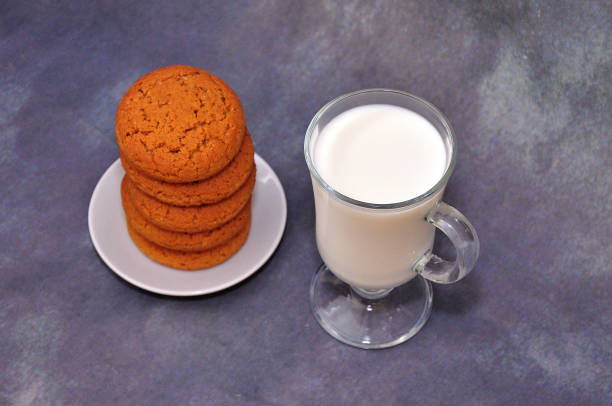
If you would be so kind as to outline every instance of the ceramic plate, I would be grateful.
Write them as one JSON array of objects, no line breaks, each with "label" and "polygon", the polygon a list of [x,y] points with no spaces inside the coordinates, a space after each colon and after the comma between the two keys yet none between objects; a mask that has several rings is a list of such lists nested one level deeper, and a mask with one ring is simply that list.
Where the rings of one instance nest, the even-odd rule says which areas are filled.
[{"label": "ceramic plate", "polygon": [[92,241],[99,255],[112,271],[131,284],[152,292],[175,296],[192,296],[206,294],[222,290],[238,283],[250,276],[262,266],[274,252],[280,241],[286,224],[287,208],[285,194],[279,179],[272,169],[262,158],[255,154],[255,160],[257,167],[257,175],[252,197],[252,222],[250,234],[244,246],[227,261],[212,268],[195,271],[186,271],[176,270],[159,264],[151,260],[139,251],[128,235],[125,218],[121,203],[120,186],[124,171],[118,158],[103,174],[93,192],[89,207],[88,223]]}]

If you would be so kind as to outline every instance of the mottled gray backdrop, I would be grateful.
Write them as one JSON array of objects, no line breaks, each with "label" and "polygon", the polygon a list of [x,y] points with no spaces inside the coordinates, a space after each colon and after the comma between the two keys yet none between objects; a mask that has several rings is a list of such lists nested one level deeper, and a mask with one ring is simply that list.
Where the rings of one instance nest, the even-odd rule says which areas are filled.
[{"label": "mottled gray backdrop", "polygon": [[[0,5],[0,404],[29,405],[189,404],[302,405],[370,404],[567,405],[612,403],[611,195],[612,7],[610,1],[241,1],[237,2],[51,1],[1,1]],[[450,119],[459,138],[458,164],[445,198],[466,214],[478,228],[483,253],[472,275],[454,286],[436,287],[432,317],[424,329],[409,342],[388,350],[367,352],[340,344],[325,333],[310,315],[307,291],[310,279],[320,261],[314,242],[314,214],[311,187],[302,152],[303,135],[311,117],[328,100],[343,93],[367,87],[386,87],[406,90],[434,102]],[[273,258],[252,278],[222,293],[194,299],[179,299],[149,294],[117,278],[96,255],[87,230],[87,205],[98,178],[119,155],[114,138],[114,116],[118,99],[136,78],[157,67],[178,63],[195,65],[223,77],[241,97],[257,152],[275,168],[287,192],[289,215],[284,239]]]}]

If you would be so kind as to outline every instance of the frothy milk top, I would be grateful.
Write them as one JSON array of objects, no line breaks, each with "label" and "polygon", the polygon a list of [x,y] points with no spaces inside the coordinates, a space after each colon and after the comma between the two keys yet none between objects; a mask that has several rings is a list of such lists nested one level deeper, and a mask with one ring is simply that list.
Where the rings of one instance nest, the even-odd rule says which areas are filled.
[{"label": "frothy milk top", "polygon": [[347,196],[360,201],[381,204],[402,202],[418,196],[433,187],[443,175],[446,164],[446,152],[441,136],[432,124],[419,114],[401,107],[381,104],[373,104],[358,107],[345,111],[330,121],[317,136],[312,150],[313,162],[321,177],[334,189]]}]

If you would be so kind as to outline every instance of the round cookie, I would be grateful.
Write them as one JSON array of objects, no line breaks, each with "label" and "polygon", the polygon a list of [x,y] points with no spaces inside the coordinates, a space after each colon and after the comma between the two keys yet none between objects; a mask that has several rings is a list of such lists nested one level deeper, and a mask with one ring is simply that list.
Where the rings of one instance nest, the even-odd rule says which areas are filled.
[{"label": "round cookie", "polygon": [[168,249],[153,243],[144,238],[128,225],[128,232],[133,241],[142,252],[151,259],[161,264],[172,268],[186,270],[195,270],[207,268],[217,265],[228,259],[233,255],[243,246],[247,239],[250,229],[250,222],[237,235],[225,243],[204,251],[194,252],[187,252]]},{"label": "round cookie", "polygon": [[138,233],[148,240],[156,244],[166,248],[183,251],[202,251],[224,243],[229,240],[242,230],[251,219],[250,201],[248,202],[240,212],[235,217],[225,224],[213,230],[197,233],[189,233],[169,231],[158,227],[148,221],[136,210],[129,197],[127,192],[125,178],[121,186],[121,191],[122,203],[126,217],[127,223]]},{"label": "round cookie", "polygon": [[172,206],[159,201],[139,190],[129,178],[125,176],[126,189],[130,199],[138,211],[147,221],[167,230],[195,233],[214,229],[234,218],[247,203],[251,197],[251,193],[255,183],[255,165],[247,181],[230,197],[214,204],[189,207]]},{"label": "round cookie", "polygon": [[191,66],[175,65],[158,69],[143,76],[130,87],[119,102],[116,118],[115,132],[120,151],[135,168],[156,179],[173,183],[197,181],[213,176],[227,166],[240,149],[245,133],[245,118],[239,98],[227,84],[212,74]]},{"label": "round cookie", "polygon": [[182,206],[193,206],[214,203],[224,199],[232,194],[247,180],[254,163],[254,151],[252,139],[247,131],[240,150],[227,167],[217,174],[205,180],[186,183],[170,183],[157,180],[147,176],[134,168],[125,157],[121,154],[122,165],[129,177],[140,190],[160,201],[173,205]]}]

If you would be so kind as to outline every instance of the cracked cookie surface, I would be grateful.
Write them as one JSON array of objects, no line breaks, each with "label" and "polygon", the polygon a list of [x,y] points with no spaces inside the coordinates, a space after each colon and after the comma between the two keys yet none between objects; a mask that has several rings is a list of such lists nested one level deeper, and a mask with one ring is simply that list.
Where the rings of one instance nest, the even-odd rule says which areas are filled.
[{"label": "cracked cookie surface", "polygon": [[160,201],[146,194],[136,187],[127,175],[124,179],[126,186],[127,192],[132,202],[141,215],[148,221],[163,229],[171,231],[177,231],[194,233],[210,230],[218,227],[234,218],[249,201],[251,197],[251,193],[255,184],[256,169],[254,165],[248,179],[234,194],[219,202],[206,205],[187,207],[174,206]]},{"label": "cracked cookie surface", "polygon": [[226,242],[210,249],[202,251],[188,252],[169,249],[158,245],[146,239],[137,232],[128,224],[127,229],[130,236],[137,247],[147,256],[151,259],[161,264],[172,268],[186,270],[197,270],[211,267],[220,264],[228,259],[237,252],[244,244],[248,237],[250,229],[250,221],[238,234]]},{"label": "cracked cookie surface", "polygon": [[139,78],[126,92],[119,103],[116,116],[116,138],[121,152],[135,168],[153,178],[172,183],[199,181],[213,176],[227,166],[240,150],[245,132],[245,118],[239,98],[231,88],[219,78],[205,71],[191,66],[174,65],[155,70]]},{"label": "cracked cookie surface", "polygon": [[170,183],[151,178],[134,168],[125,156],[121,154],[122,165],[129,177],[140,190],[162,202],[179,206],[194,206],[213,203],[223,200],[235,192],[248,178],[254,163],[254,148],[248,129],[238,153],[226,168],[212,177],[201,181],[182,183]]},{"label": "cracked cookie surface", "polygon": [[170,231],[161,228],[147,221],[136,209],[128,195],[125,181],[123,181],[121,187],[122,206],[123,206],[127,222],[131,227],[143,237],[156,244],[166,248],[183,251],[199,251],[206,250],[226,242],[239,233],[251,219],[251,206],[249,201],[244,207],[236,216],[228,222],[213,230],[195,233],[190,233]]}]

